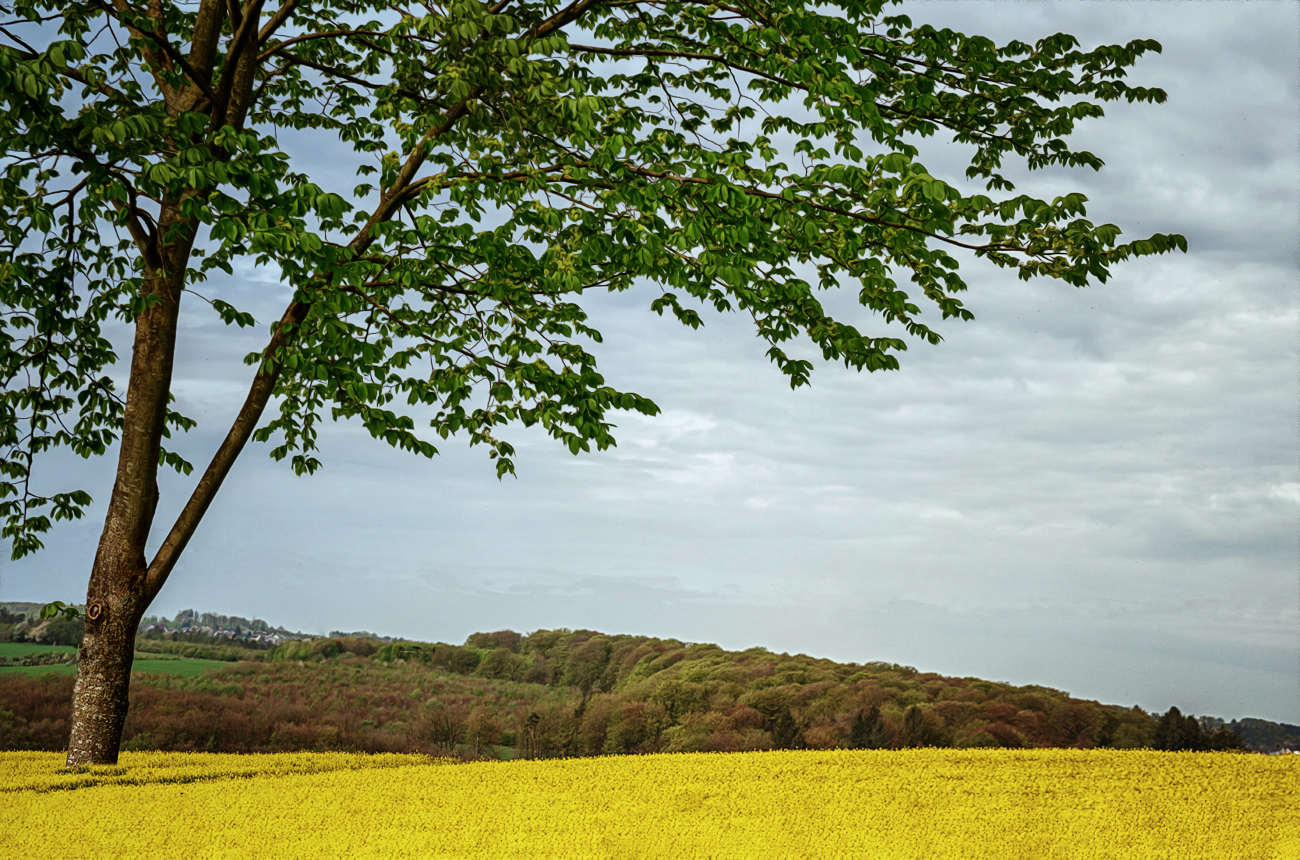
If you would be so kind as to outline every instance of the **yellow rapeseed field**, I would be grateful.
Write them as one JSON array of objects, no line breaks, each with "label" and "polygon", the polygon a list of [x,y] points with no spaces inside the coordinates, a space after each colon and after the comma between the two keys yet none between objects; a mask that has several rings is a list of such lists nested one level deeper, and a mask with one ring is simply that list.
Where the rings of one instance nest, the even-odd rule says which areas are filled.
[{"label": "yellow rapeseed field", "polygon": [[1255,858],[1300,860],[1300,757],[1135,751],[925,749],[894,751],[818,751],[664,755],[455,765],[418,756],[311,753],[254,756],[124,752],[119,765],[63,773],[60,753],[0,753],[0,854],[6,857],[379,858],[417,857],[908,858]]}]

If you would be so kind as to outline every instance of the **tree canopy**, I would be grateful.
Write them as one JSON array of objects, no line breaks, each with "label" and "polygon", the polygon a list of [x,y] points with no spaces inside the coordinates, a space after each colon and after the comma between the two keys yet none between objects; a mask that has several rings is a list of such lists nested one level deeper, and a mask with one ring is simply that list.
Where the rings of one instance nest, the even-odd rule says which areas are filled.
[{"label": "tree canopy", "polygon": [[[970,317],[952,248],[966,248],[1027,278],[1044,273],[1081,287],[1119,259],[1185,246],[1181,237],[1160,235],[1121,245],[1117,227],[1087,222],[1081,193],[1046,201],[1016,194],[1000,169],[1009,152],[1036,168],[1054,164],[1100,168],[1101,160],[1064,143],[1078,119],[1102,115],[1097,100],[1164,101],[1164,92],[1123,84],[1124,71],[1158,43],[1139,41],[1082,52],[1066,34],[1007,46],[881,14],[881,1],[839,5],[627,2],[426,4],[413,10],[378,2],[286,2],[269,15],[260,1],[227,11],[218,4],[9,2],[0,67],[4,105],[2,333],[5,532],[18,556],[38,547],[49,518],[74,517],[91,499],[83,490],[40,493],[30,483],[33,455],[63,444],[82,456],[104,453],[120,433],[123,403],[109,369],[120,358],[107,327],[164,298],[147,285],[151,272],[176,270],[191,292],[244,257],[276,268],[296,292],[271,349],[253,359],[274,379],[280,414],[256,433],[301,473],[319,466],[312,454],[321,413],[360,418],[376,438],[430,456],[437,450],[401,406],[434,406],[436,436],[462,431],[490,447],[500,473],[513,471],[512,448],[495,433],[508,420],[540,425],[575,451],[612,444],[608,411],[657,411],[649,400],[606,385],[582,340],[600,340],[577,301],[586,289],[625,290],[641,279],[660,290],[649,306],[697,328],[700,305],[750,314],[771,358],[795,386],[807,383],[812,363],[789,355],[785,343],[805,334],[827,359],[870,370],[896,368],[905,339],[867,334],[826,314],[816,292],[850,284],[865,306],[931,344],[940,338],[921,318],[922,295],[944,316]],[[279,140],[289,130],[334,136],[352,146],[363,182],[352,189],[322,187]],[[927,171],[907,137],[944,131],[972,149],[967,175],[997,195],[967,194]],[[209,303],[227,324],[250,326],[253,318],[215,295]],[[35,48],[15,24],[39,21]],[[187,430],[194,422],[169,410],[168,427]],[[189,463],[164,451],[166,465],[189,472]]]},{"label": "tree canopy", "polygon": [[[956,252],[969,252],[1026,279],[1043,275],[1077,286],[1105,280],[1117,261],[1187,247],[1182,236],[1157,234],[1125,244],[1116,225],[1089,222],[1082,193],[1045,200],[1018,192],[1002,170],[1009,155],[1031,167],[1102,167],[1097,155],[1071,149],[1064,138],[1109,100],[1163,102],[1164,91],[1125,84],[1127,69],[1159,44],[1145,39],[1086,51],[1068,34],[1003,45],[889,14],[885,0],[694,2],[671,0],[462,0],[405,5],[371,0],[0,0],[0,170],[0,515],[15,558],[38,549],[53,520],[80,517],[92,496],[65,476],[35,473],[36,456],[62,446],[86,458],[118,447],[118,470],[88,597],[89,640],[107,611],[137,618],[164,582],[246,441],[256,437],[299,473],[312,473],[321,418],[356,419],[385,443],[430,457],[454,433],[487,447],[501,476],[514,471],[514,450],[499,431],[511,422],[540,426],[575,453],[614,444],[612,411],[658,412],[654,402],[606,382],[590,350],[601,340],[582,307],[586,291],[648,290],[650,309],[697,328],[706,309],[748,314],[768,356],[796,387],[808,383],[813,356],[867,371],[894,369],[908,342],[939,342],[928,314],[969,319]],[[180,301],[204,301],[229,326],[259,325],[221,291],[252,265],[270,267],[293,294],[256,354],[248,398],[153,559],[143,558],[156,504],[159,463],[189,474],[192,466],[163,441],[195,424],[170,406]],[[939,134],[970,152],[965,177],[937,177],[919,161],[915,138]],[[829,314],[818,294],[845,287],[883,324],[869,332]],[[333,147],[351,152],[358,185],[338,184],[313,154]]]}]

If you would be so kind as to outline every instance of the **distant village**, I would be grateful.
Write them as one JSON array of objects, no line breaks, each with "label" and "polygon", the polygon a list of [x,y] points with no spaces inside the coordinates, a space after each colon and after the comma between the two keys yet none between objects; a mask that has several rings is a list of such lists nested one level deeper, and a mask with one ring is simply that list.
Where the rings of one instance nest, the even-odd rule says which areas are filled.
[{"label": "distant village", "polygon": [[[258,649],[272,649],[286,642],[347,637],[368,638],[383,642],[391,642],[394,638],[363,631],[353,632],[331,631],[328,636],[290,631],[280,627],[273,627],[263,620],[223,615],[186,609],[171,619],[149,616],[143,619],[137,630],[137,637],[149,639],[179,639],[192,641],[229,640],[242,646]],[[58,645],[77,645],[80,641],[84,623],[80,618],[67,619],[59,617],[44,619],[39,616],[40,603],[0,602],[0,643],[8,641]],[[73,605],[78,611],[85,608]]]},{"label": "distant village", "polygon": [[165,636],[201,634],[205,636],[256,643],[265,647],[274,647],[288,640],[309,640],[317,637],[311,635],[270,628],[266,622],[259,619],[248,620],[240,617],[215,616],[211,613],[199,614],[187,609],[171,620],[162,620],[152,617],[143,620],[138,631],[139,636],[161,635]]},{"label": "distant village", "polygon": [[177,625],[172,622],[157,622],[140,626],[139,635],[145,635],[153,633],[166,635],[183,634],[202,634],[207,636],[277,646],[284,641],[314,638],[306,634],[288,634],[277,631],[262,631],[237,625],[233,627],[217,626],[198,624],[187,624]]},{"label": "distant village", "polygon": [[151,635],[200,635],[257,644],[266,647],[274,647],[288,641],[309,641],[322,638],[356,637],[373,639],[382,642],[394,641],[392,636],[382,636],[364,631],[349,632],[331,631],[327,636],[289,631],[282,628],[273,628],[266,622],[260,619],[249,620],[238,616],[228,616],[211,613],[200,613],[190,609],[181,611],[174,619],[168,620],[150,616],[142,620],[137,635],[147,637]]}]

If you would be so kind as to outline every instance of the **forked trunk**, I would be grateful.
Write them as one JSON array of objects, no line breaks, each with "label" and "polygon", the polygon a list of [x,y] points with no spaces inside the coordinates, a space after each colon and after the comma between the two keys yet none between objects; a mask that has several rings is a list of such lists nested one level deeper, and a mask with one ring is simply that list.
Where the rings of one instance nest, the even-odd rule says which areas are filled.
[{"label": "forked trunk", "polygon": [[[116,762],[127,712],[130,672],[137,626],[168,576],[243,447],[251,437],[279,377],[278,362],[269,360],[256,374],[243,407],[151,563],[146,563],[144,554],[158,497],[156,480],[164,419],[170,390],[180,293],[179,277],[158,278],[153,287],[164,298],[139,315],[124,419],[117,475],[88,590],[86,628],[74,692],[72,722],[67,766]],[[295,302],[285,311],[267,349],[273,357],[307,315],[310,304]],[[166,272],[184,272],[182,255],[190,253],[187,242],[173,244]]]},{"label": "forked trunk", "polygon": [[[116,762],[126,716],[135,632],[144,613],[161,588],[238,455],[251,436],[281,372],[276,354],[306,317],[311,305],[297,300],[288,306],[266,349],[267,359],[256,374],[243,408],[151,563],[144,558],[158,496],[156,477],[172,377],[179,305],[198,221],[181,199],[163,202],[154,227],[134,213],[134,195],[129,207],[123,204],[128,227],[142,255],[146,276],[143,294],[156,298],[136,318],[135,340],[125,406],[117,473],[88,589],[87,622],[75,687],[67,766]],[[171,77],[157,78],[172,116],[206,105],[215,109],[209,133],[225,126],[243,130],[259,65],[259,44],[286,21],[293,4],[284,4],[265,28],[260,27],[261,2],[248,2],[229,29],[234,33],[219,84],[211,89],[193,83],[176,90]],[[211,79],[224,24],[239,6],[217,0],[200,0],[187,72],[193,82]],[[428,154],[422,145],[405,163],[384,202],[350,245],[352,253],[362,253],[374,238],[369,226],[387,220],[405,198],[401,195]],[[145,55],[156,68],[171,67],[171,58],[146,48]],[[450,110],[438,135],[465,113],[467,101]],[[201,198],[202,190],[185,193]]]}]

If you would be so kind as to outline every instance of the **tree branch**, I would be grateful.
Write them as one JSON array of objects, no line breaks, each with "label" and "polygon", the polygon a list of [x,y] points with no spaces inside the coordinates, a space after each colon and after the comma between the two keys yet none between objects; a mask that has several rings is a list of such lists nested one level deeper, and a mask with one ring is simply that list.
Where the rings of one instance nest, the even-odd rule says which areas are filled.
[{"label": "tree branch", "polygon": [[[332,67],[299,57],[293,54],[286,54],[282,56],[285,65],[275,70],[275,74],[280,74],[290,65],[302,65],[366,88],[372,90],[377,90],[383,85],[354,76]],[[276,55],[280,48],[277,46],[266,51],[257,58],[259,62],[266,58]],[[433,100],[426,100],[431,104]]]},{"label": "tree branch", "polygon": [[23,51],[17,51],[24,60],[31,60],[37,58],[38,52],[33,47],[18,37],[9,32],[4,25],[0,25],[0,33],[12,40],[22,47]]},{"label": "tree branch", "polygon": [[573,50],[610,56],[629,57],[640,56],[644,57],[659,56],[674,58],[707,60],[720,63],[730,68],[752,74],[792,88],[806,90],[807,86],[773,74],[742,64],[734,62],[720,55],[661,49],[640,48],[630,49],[617,49],[594,46],[569,44],[569,48]]},{"label": "tree branch", "polygon": [[252,435],[273,392],[283,367],[276,354],[288,344],[294,330],[306,317],[311,303],[294,301],[285,311],[270,341],[246,399],[230,429],[146,571],[145,589],[146,601],[152,601],[162,587],[237,458]]},{"label": "tree branch", "polygon": [[[134,26],[122,21],[122,12],[139,13],[122,0],[115,0],[113,7],[106,5],[102,7],[138,38],[144,38],[154,43],[168,60],[181,70],[204,94],[211,102],[216,98],[207,82],[196,72],[174,46],[160,32],[139,30]],[[155,78],[165,92],[173,90],[166,82],[158,78],[155,71]],[[165,65],[156,54],[149,59],[161,66]],[[152,52],[146,51],[146,57]]]},{"label": "tree branch", "polygon": [[[231,103],[236,85],[236,79],[244,69],[245,53],[256,48],[251,43],[264,0],[249,0],[241,12],[242,19],[230,43],[214,102],[210,125],[214,130],[224,125],[240,125],[246,105],[237,111],[233,110]],[[240,122],[234,122],[234,114],[239,114]],[[255,65],[259,60],[255,57],[252,61]]]},{"label": "tree branch", "polygon": [[[263,359],[245,401],[231,427],[146,571],[146,598],[150,602],[162,587],[237,458],[252,435],[274,390],[282,369],[277,353],[289,344],[295,329],[305,320],[312,302],[294,301],[286,309],[263,355]],[[374,241],[372,226],[388,219],[401,204],[401,195],[427,157],[427,145],[450,129],[467,110],[468,101],[478,97],[480,90],[476,87],[466,99],[448,112],[443,122],[425,134],[384,194],[371,217],[348,246],[355,256],[362,254]]]},{"label": "tree branch", "polygon": [[600,0],[577,0],[548,19],[539,23],[521,35],[521,38],[534,38],[543,37],[568,24],[578,19],[581,15],[600,2]]},{"label": "tree branch", "polygon": [[128,106],[137,107],[138,105],[121,92],[105,82],[90,83],[80,69],[72,66],[67,66],[57,72],[86,86],[92,86],[103,95]]},{"label": "tree branch", "polygon": [[258,45],[265,43],[284,23],[297,6],[298,0],[285,0],[280,7],[260,30],[258,34]]},{"label": "tree branch", "polygon": [[[286,39],[264,50],[259,54],[257,59],[260,63],[272,55],[290,45],[306,41],[352,35],[359,36],[374,36],[375,32],[368,30],[333,30],[324,32],[303,34]],[[382,53],[389,54],[393,53],[372,45],[372,49]]]}]

